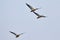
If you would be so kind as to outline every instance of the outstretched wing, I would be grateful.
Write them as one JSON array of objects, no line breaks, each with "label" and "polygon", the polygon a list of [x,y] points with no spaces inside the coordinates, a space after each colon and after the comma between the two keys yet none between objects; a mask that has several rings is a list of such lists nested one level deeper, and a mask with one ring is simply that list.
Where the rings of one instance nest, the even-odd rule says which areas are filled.
[{"label": "outstretched wing", "polygon": [[41,15],[37,14],[39,13],[33,12],[34,14],[38,16],[37,19],[42,17],[46,17],[47,16]]},{"label": "outstretched wing", "polygon": [[35,15],[40,16],[38,13],[34,12],[33,12]]},{"label": "outstretched wing", "polygon": [[33,7],[26,3],[26,4],[31,10],[34,9]]},{"label": "outstretched wing", "polygon": [[8,31],[11,33],[15,35],[17,34],[11,31]]}]

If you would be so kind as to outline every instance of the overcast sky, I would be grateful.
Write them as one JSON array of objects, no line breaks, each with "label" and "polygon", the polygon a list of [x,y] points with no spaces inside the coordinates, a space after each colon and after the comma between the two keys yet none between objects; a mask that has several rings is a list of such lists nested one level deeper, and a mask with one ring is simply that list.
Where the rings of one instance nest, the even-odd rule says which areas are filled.
[{"label": "overcast sky", "polygon": [[[60,0],[0,0],[0,40],[60,40]],[[36,8],[42,8],[36,11],[38,14],[45,15],[46,17],[47,18],[43,18],[37,19],[37,17],[34,13],[30,12],[31,10],[27,7],[25,3],[27,3]],[[17,38],[15,38],[15,36],[8,31],[12,31],[18,34],[19,34],[24,32],[23,36],[22,34],[21,37]]]}]

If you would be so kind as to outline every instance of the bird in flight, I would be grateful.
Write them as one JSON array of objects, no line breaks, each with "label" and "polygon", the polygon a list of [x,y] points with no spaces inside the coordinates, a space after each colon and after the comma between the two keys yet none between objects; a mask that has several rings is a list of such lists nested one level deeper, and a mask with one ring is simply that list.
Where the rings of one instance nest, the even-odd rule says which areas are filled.
[{"label": "bird in flight", "polygon": [[33,12],[34,14],[38,16],[37,19],[41,18],[42,17],[47,17],[45,16],[37,14],[39,13]]},{"label": "bird in flight", "polygon": [[36,18],[38,19],[43,17],[47,17],[45,16],[37,14],[39,13],[34,12],[40,8],[34,8],[27,3],[25,4],[31,9],[31,13],[32,12],[39,17]]},{"label": "bird in flight", "polygon": [[17,34],[11,31],[8,31],[11,33],[15,35],[16,37],[17,38],[23,34],[25,33]]},{"label": "bird in flight", "polygon": [[27,3],[26,4],[31,10],[31,12],[33,12],[39,9],[40,8],[34,8]]}]

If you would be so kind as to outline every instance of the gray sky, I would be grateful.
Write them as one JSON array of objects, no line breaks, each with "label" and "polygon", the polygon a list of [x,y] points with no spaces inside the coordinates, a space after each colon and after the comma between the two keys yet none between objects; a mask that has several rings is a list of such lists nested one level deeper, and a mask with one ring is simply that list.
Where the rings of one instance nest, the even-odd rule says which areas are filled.
[{"label": "gray sky", "polygon": [[[49,0],[51,1],[45,0],[33,0],[35,1],[31,0],[0,0],[0,40],[60,40],[60,0]],[[46,18],[36,19],[37,16],[30,12],[30,10],[26,5],[25,3],[28,3],[32,6],[38,8],[42,8],[37,11],[36,12],[42,15],[46,15]],[[16,39],[14,35],[9,32],[10,31],[12,31],[18,34],[23,33],[21,32],[25,32],[25,34],[21,36],[21,39],[20,37]]]}]

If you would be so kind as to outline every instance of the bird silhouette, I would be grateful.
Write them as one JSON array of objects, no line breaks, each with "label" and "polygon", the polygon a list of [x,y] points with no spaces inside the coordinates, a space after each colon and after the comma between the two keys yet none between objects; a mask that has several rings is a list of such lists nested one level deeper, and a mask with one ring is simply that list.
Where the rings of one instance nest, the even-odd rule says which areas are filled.
[{"label": "bird silhouette", "polygon": [[11,31],[8,31],[11,33],[15,35],[16,37],[17,38],[23,34],[25,33],[17,34]]},{"label": "bird silhouette", "polygon": [[26,4],[31,10],[31,12],[33,12],[39,9],[40,8],[34,8],[27,3]]},{"label": "bird silhouette", "polygon": [[40,8],[34,8],[27,3],[25,4],[31,9],[31,13],[32,12],[39,17],[36,18],[38,19],[43,17],[47,17],[46,16],[42,15],[37,14],[39,13],[34,12]]},{"label": "bird silhouette", "polygon": [[33,12],[34,14],[38,16],[37,19],[41,18],[42,17],[47,17],[45,16],[37,14],[39,13]]}]

